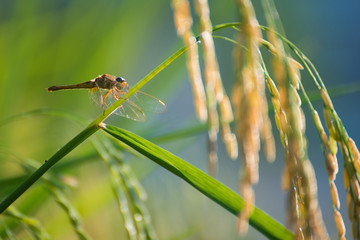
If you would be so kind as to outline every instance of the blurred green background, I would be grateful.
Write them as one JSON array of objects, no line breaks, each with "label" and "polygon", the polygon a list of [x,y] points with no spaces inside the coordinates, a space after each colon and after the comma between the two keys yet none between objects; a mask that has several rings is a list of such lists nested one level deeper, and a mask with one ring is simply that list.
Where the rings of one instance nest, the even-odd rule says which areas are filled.
[{"label": "blurred green background", "polygon": [[[0,181],[23,174],[18,162],[28,158],[42,163],[82,129],[63,114],[56,115],[45,111],[54,110],[82,118],[85,126],[102,112],[92,105],[85,90],[48,93],[45,88],[54,85],[62,85],[83,82],[105,73],[124,77],[133,85],[179,48],[183,44],[174,31],[171,3],[163,0],[153,1],[107,0],[103,1],[87,0],[68,1],[62,0],[42,1],[0,0],[0,7],[0,147]],[[288,38],[294,43],[313,61],[328,88],[360,83],[357,71],[360,65],[359,2],[331,3],[307,1],[295,2],[276,2]],[[176,177],[143,158],[136,159],[125,154],[125,160],[129,162],[141,178],[148,195],[147,203],[155,229],[160,239],[240,239],[235,228],[236,218]],[[76,177],[80,183],[77,188],[68,192],[68,196],[82,215],[86,231],[95,239],[121,239],[125,236],[123,224],[109,185],[109,173],[99,157],[85,162],[66,173]],[[193,109],[190,85],[188,79],[183,56],[152,80],[143,90],[167,102],[168,112],[160,115],[149,115],[147,123],[138,123],[114,115],[107,122],[134,132],[146,138],[157,136],[198,124]],[[55,239],[77,239],[63,212],[39,185],[35,185],[16,202],[22,210],[37,209],[29,214],[37,217]],[[283,154],[279,143],[276,162],[272,164],[265,163],[261,154],[260,173],[260,182],[256,187],[256,205],[281,222],[285,224],[286,195],[282,193],[280,185],[283,162]],[[319,142],[311,121],[307,121],[307,131],[309,143],[309,155],[317,174],[319,198],[327,228],[331,236],[336,238],[336,230],[332,215],[326,172]],[[207,172],[206,132],[160,144],[163,147]],[[360,101],[359,93],[333,98],[335,107],[354,142],[360,142],[360,112],[357,105]],[[232,162],[226,155],[223,145],[219,142],[219,168],[218,179],[237,191],[238,175],[241,166],[239,160]],[[216,39],[216,48],[221,72],[225,86],[230,94],[233,81],[232,44]],[[214,25],[237,20],[233,1],[210,1],[211,17]],[[62,161],[71,161],[93,152],[90,141],[86,141]],[[342,188],[342,178],[340,173],[336,182],[341,196],[342,210],[349,237],[350,225],[347,219],[345,194]],[[41,108],[45,113],[28,115],[21,118],[8,117]],[[265,24],[261,6],[257,3],[255,7],[260,24]],[[251,229],[245,239],[263,239],[262,235]],[[0,199],[6,196],[15,186],[9,186],[0,190]],[[315,89],[308,77],[303,74],[304,85],[310,89]],[[223,34],[233,37],[233,31],[224,30]],[[321,113],[321,103],[316,106]]]}]

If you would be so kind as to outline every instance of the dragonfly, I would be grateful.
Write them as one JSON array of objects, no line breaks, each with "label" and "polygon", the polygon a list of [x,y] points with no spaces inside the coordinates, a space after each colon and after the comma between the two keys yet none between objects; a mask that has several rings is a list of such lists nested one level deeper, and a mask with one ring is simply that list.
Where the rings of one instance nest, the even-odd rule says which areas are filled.
[{"label": "dragonfly", "polygon": [[[52,86],[47,89],[50,92],[61,90],[76,89],[89,89],[89,99],[98,107],[105,109],[123,96],[130,88],[127,82],[124,78],[107,74],[103,74],[89,81],[72,85]],[[164,113],[166,110],[166,104],[157,98],[141,91],[137,91],[119,107],[114,112],[114,114],[136,121],[145,121],[146,119],[145,111],[156,113]]]}]

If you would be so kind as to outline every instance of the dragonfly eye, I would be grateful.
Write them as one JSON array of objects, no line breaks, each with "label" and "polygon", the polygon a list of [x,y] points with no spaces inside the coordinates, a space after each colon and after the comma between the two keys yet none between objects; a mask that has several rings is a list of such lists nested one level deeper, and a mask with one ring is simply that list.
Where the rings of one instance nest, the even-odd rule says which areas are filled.
[{"label": "dragonfly eye", "polygon": [[125,82],[125,79],[121,77],[117,77],[116,80],[117,82],[121,83]]}]

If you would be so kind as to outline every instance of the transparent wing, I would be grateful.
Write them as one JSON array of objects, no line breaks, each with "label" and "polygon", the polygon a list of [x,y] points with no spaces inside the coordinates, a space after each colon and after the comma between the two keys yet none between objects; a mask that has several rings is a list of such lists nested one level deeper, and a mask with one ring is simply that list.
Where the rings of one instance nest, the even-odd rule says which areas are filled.
[{"label": "transparent wing", "polygon": [[118,99],[117,95],[112,93],[113,91],[114,90],[102,89],[95,87],[96,88],[91,88],[89,92],[89,97],[90,99],[97,107],[105,109],[113,103]]},{"label": "transparent wing", "polygon": [[[138,121],[145,121],[146,119],[145,112],[144,114],[143,110],[156,113],[164,113],[166,110],[166,105],[160,100],[150,95],[140,91],[138,91],[122,104],[119,108],[114,111],[114,114],[133,120]],[[124,89],[123,91],[119,91],[114,88],[110,90],[97,88],[90,89],[89,97],[91,101],[97,106],[105,109],[119,99],[127,92],[128,88]]]},{"label": "transparent wing", "polygon": [[162,113],[166,112],[166,104],[157,98],[150,95],[146,93],[139,91],[137,92],[128,99],[130,100],[136,105],[142,109],[142,110],[155,113]]},{"label": "transparent wing", "polygon": [[102,94],[99,88],[91,88],[89,92],[89,97],[92,102],[98,107],[103,107],[102,96]]},{"label": "transparent wing", "polygon": [[130,100],[126,100],[119,108],[116,109],[114,113],[121,116],[125,117],[132,120],[138,121],[142,121],[142,122],[146,120],[146,117],[143,111],[136,105],[131,101]]}]

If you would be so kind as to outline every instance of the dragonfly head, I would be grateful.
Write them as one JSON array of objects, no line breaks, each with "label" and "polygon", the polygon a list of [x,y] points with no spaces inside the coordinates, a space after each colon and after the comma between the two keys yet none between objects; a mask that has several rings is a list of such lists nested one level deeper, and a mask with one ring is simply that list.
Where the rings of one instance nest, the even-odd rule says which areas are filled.
[{"label": "dragonfly head", "polygon": [[122,83],[126,81],[124,78],[120,77],[116,77],[116,81],[120,83]]},{"label": "dragonfly head", "polygon": [[115,79],[117,83],[116,86],[119,90],[121,90],[125,88],[127,84],[126,80],[122,77],[116,77],[116,79]]}]

